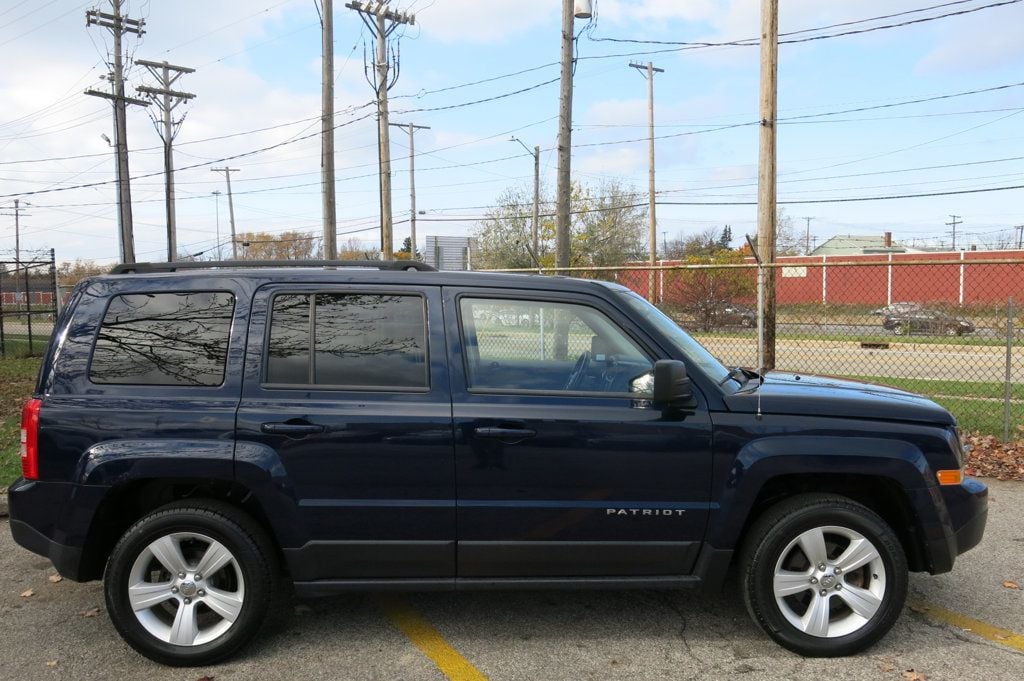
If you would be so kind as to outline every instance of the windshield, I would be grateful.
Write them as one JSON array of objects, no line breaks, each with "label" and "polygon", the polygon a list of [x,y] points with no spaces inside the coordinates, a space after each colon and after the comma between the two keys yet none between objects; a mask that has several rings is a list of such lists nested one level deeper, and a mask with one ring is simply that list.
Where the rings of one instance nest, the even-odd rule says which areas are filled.
[{"label": "windshield", "polygon": [[711,353],[695,340],[670,318],[653,305],[633,291],[621,291],[620,293],[630,309],[652,324],[676,345],[689,362],[699,367],[709,378],[717,383],[724,383],[730,373]]}]

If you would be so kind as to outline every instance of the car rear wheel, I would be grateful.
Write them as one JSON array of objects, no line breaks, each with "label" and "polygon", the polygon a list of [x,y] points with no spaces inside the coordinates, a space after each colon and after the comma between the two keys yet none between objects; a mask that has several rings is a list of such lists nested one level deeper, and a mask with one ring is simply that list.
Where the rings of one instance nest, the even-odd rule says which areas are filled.
[{"label": "car rear wheel", "polygon": [[958,326],[954,325],[948,325],[945,330],[945,334],[948,336],[956,336],[960,335],[960,330]]},{"label": "car rear wheel", "polygon": [[907,330],[905,323],[898,323],[892,328],[894,335],[905,335]]},{"label": "car rear wheel", "polygon": [[208,664],[233,654],[253,637],[263,623],[273,592],[276,559],[264,532],[253,520],[230,505],[209,501],[170,504],[142,518],[125,533],[110,556],[104,579],[106,602],[114,626],[134,649],[153,660],[167,665],[184,666]]},{"label": "car rear wheel", "polygon": [[906,596],[909,575],[904,552],[893,530],[873,511],[844,497],[829,495],[801,495],[769,509],[749,532],[742,563],[743,592],[748,610],[757,623],[779,644],[802,655],[816,657],[846,656],[866,649],[887,633],[900,615]]}]

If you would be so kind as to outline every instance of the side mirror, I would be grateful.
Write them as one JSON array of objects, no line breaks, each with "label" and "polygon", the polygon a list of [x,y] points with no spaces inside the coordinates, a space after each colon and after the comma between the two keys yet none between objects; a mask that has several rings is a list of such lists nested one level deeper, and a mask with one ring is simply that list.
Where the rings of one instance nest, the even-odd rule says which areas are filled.
[{"label": "side mirror", "polygon": [[678,360],[658,360],[654,366],[653,403],[681,407],[694,406],[694,397],[691,382],[687,375],[685,364]]}]

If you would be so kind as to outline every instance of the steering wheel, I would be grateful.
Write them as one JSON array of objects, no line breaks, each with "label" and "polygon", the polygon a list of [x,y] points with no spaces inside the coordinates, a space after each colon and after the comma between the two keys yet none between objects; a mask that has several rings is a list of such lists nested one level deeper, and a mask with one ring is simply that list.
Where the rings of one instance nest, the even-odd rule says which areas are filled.
[{"label": "steering wheel", "polygon": [[579,356],[564,386],[563,390],[573,390],[578,389],[591,363],[593,356],[590,351],[585,351]]}]

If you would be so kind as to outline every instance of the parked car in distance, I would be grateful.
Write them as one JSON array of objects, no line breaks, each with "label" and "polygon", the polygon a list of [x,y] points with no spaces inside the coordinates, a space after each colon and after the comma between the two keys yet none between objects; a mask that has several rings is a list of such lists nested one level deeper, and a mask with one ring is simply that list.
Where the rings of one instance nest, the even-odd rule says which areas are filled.
[{"label": "parked car in distance", "polygon": [[719,589],[735,566],[736,592],[765,633],[786,648],[808,656],[847,656],[868,648],[888,632],[903,611],[911,572],[947,573],[959,555],[981,542],[987,518],[987,486],[964,475],[964,450],[951,412],[918,394],[847,380],[725,367],[669,317],[624,285],[593,280],[477,272],[439,272],[419,263],[314,261],[267,264],[235,261],[123,265],[78,284],[56,323],[32,397],[22,410],[22,476],[9,487],[10,531],[18,544],[49,559],[65,579],[103,582],[106,610],[115,629],[137,652],[166,665],[205,665],[228,657],[252,640],[284,593],[310,597],[374,590],[541,588]]},{"label": "parked car in distance", "polygon": [[954,316],[940,310],[921,309],[885,316],[882,323],[883,328],[893,331],[895,335],[918,334],[957,336],[975,332],[975,325],[968,320]]},{"label": "parked car in distance", "polygon": [[723,301],[712,309],[712,318],[715,326],[740,326],[746,328],[751,328],[757,325],[757,314],[755,310],[744,306],[729,302]]},{"label": "parked car in distance", "polygon": [[922,309],[923,306],[919,303],[913,302],[895,302],[880,308],[873,310],[868,314],[876,316],[890,316],[910,313]]}]

